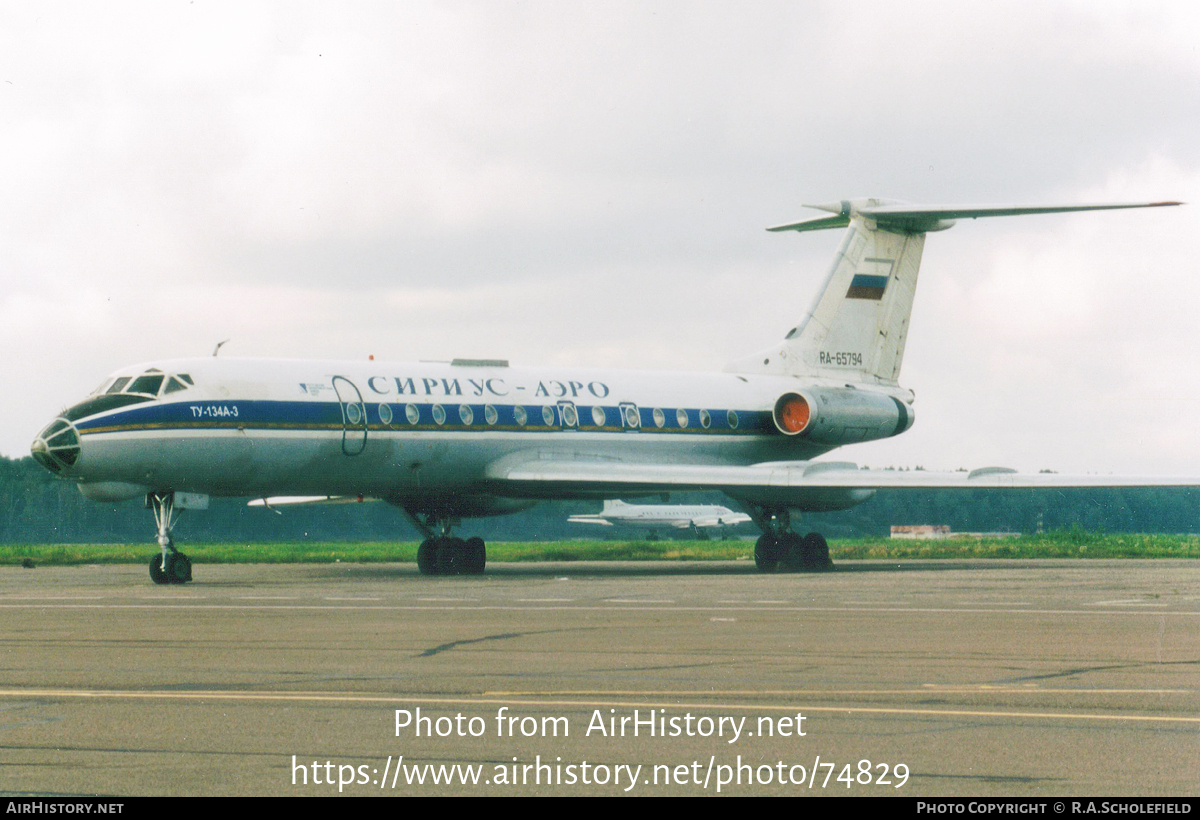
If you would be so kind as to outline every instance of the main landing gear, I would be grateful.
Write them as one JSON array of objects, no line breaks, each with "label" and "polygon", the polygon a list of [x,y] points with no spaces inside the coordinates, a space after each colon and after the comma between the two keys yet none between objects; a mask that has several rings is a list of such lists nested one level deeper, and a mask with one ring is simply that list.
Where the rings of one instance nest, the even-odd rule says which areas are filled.
[{"label": "main landing gear", "polygon": [[150,559],[149,570],[151,580],[156,584],[183,584],[192,580],[192,566],[188,556],[178,551],[174,545],[171,533],[179,514],[175,507],[173,492],[166,493],[152,493],[147,496],[147,503],[153,510],[157,527],[157,540],[162,552]]},{"label": "main landing gear", "polygon": [[445,536],[425,539],[418,548],[417,561],[420,572],[427,575],[483,574],[486,563],[486,550],[484,541],[478,537],[473,537],[466,540]]},{"label": "main landing gear", "polygon": [[833,566],[829,553],[827,541],[821,534],[813,532],[802,537],[790,530],[790,514],[785,509],[778,511],[763,511],[753,516],[765,533],[757,540],[755,548],[755,564],[761,572],[814,572],[831,570]]},{"label": "main landing gear", "polygon": [[430,516],[423,522],[414,514],[406,512],[409,518],[426,537],[419,546],[417,554],[418,570],[425,575],[479,575],[484,573],[486,562],[486,546],[482,538],[474,537],[465,540],[450,536],[452,524],[457,522],[447,519],[440,519],[441,535],[436,534],[432,528],[439,521]]}]

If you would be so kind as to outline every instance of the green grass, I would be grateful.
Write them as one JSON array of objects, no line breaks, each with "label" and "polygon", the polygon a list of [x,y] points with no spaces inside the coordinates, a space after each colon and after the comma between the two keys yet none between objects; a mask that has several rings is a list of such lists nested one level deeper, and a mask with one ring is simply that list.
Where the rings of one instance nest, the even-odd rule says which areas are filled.
[{"label": "green grass", "polygon": [[[834,540],[830,545],[833,560],[1096,558],[1200,558],[1200,536],[1124,534],[1099,534],[1073,530],[1017,538],[995,539],[960,538],[935,541],[890,540],[885,538]],[[488,543],[488,561],[721,560],[751,559],[753,552],[753,541],[578,541]],[[325,542],[321,543],[193,543],[181,545],[195,563],[350,563],[415,562],[417,542]],[[42,544],[0,545],[0,565],[18,565],[29,559],[37,565],[144,564],[157,550],[152,543],[132,544]]]}]

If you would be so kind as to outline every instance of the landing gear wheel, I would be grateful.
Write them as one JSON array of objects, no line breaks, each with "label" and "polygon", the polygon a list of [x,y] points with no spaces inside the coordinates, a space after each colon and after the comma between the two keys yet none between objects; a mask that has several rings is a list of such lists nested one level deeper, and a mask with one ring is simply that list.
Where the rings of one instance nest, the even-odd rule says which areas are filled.
[{"label": "landing gear wheel", "polygon": [[148,493],[145,506],[152,509],[157,527],[157,543],[160,551],[150,562],[149,569],[151,580],[156,584],[182,584],[192,581],[192,566],[189,557],[176,550],[172,536],[172,531],[181,510],[175,507],[174,493],[170,491]]},{"label": "landing gear wheel", "polygon": [[486,566],[486,546],[482,538],[473,537],[465,541],[463,574],[470,574],[474,575],[483,574]]},{"label": "landing gear wheel", "polygon": [[149,565],[149,572],[151,580],[157,585],[172,583],[168,573],[163,570],[163,557],[161,553],[151,558]]},{"label": "landing gear wheel", "polygon": [[176,553],[172,558],[170,564],[170,582],[178,584],[186,583],[192,581],[192,565],[189,557],[182,553]]},{"label": "landing gear wheel", "polygon": [[774,572],[780,558],[780,546],[779,541],[774,535],[764,534],[757,541],[755,547],[755,562],[758,569],[763,572]]},{"label": "landing gear wheel", "polygon": [[800,559],[800,565],[803,570],[812,572],[832,570],[833,566],[829,554],[827,541],[821,534],[813,532],[803,537],[800,541],[799,549]]},{"label": "landing gear wheel", "polygon": [[804,567],[803,548],[803,539],[794,533],[788,532],[779,537],[779,570],[785,572],[798,572]]},{"label": "landing gear wheel", "polygon": [[420,545],[417,552],[417,563],[420,573],[426,575],[434,575],[438,573],[436,539],[426,539]]},{"label": "landing gear wheel", "polygon": [[462,539],[454,538],[439,538],[437,542],[436,554],[437,574],[446,575],[460,574],[464,569],[465,545]]}]

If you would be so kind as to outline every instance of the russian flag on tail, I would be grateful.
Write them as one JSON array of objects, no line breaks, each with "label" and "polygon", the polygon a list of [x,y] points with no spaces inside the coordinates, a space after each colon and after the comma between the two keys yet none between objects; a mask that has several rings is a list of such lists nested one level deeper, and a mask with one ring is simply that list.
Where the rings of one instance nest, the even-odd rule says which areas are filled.
[{"label": "russian flag on tail", "polygon": [[880,275],[860,274],[855,274],[846,295],[846,298],[859,299],[881,300],[889,277]]}]

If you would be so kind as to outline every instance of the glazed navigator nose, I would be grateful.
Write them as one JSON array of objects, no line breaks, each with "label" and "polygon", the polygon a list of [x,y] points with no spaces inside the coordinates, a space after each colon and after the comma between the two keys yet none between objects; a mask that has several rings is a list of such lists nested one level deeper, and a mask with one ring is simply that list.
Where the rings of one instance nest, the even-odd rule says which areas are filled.
[{"label": "glazed navigator nose", "polygon": [[79,437],[74,425],[64,418],[58,418],[39,433],[31,445],[31,456],[50,472],[59,474],[76,462],[80,454],[80,446]]}]

